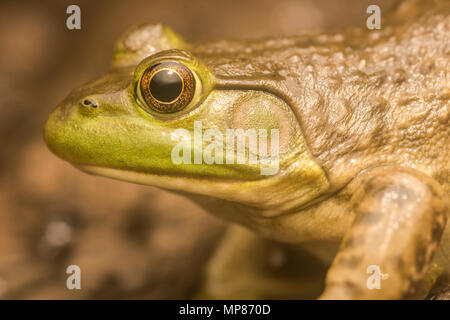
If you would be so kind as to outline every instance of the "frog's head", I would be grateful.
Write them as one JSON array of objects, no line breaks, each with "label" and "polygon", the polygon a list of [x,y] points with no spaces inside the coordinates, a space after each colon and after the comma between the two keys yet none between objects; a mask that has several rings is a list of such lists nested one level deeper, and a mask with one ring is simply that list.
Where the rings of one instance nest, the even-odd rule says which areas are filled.
[{"label": "frog's head", "polygon": [[204,48],[187,44],[169,28],[161,25],[141,25],[130,29],[117,41],[112,69],[110,73],[75,90],[53,111],[46,124],[44,136],[49,147],[55,154],[87,172],[123,180],[160,187],[180,192],[204,195],[239,203],[257,209],[267,215],[273,215],[301,206],[320,195],[327,187],[327,180],[322,170],[313,160],[305,144],[297,119],[285,99],[265,90],[261,83],[263,73],[255,56],[233,57],[250,69],[254,69],[251,76],[243,79],[232,64],[226,67],[232,53],[219,53],[214,47]]}]

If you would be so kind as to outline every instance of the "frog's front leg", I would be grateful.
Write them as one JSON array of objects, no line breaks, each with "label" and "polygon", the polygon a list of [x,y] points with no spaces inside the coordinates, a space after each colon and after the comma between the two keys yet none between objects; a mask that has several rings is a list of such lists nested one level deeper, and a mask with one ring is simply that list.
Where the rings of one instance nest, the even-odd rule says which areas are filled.
[{"label": "frog's front leg", "polygon": [[321,260],[316,259],[305,251],[295,246],[285,245],[261,238],[254,232],[236,225],[230,225],[214,255],[206,268],[205,281],[196,294],[196,298],[203,299],[290,299],[295,298],[302,299],[316,297],[321,291],[323,287],[323,280],[326,269]]},{"label": "frog's front leg", "polygon": [[[387,167],[378,167],[360,176],[358,185],[352,198],[356,215],[352,226],[343,239],[340,249],[327,274],[326,287],[320,299],[388,299],[425,298],[424,285],[433,255],[438,245],[447,220],[448,208],[448,198],[439,184],[429,176],[411,169]],[[377,271],[381,272],[378,286]]]}]

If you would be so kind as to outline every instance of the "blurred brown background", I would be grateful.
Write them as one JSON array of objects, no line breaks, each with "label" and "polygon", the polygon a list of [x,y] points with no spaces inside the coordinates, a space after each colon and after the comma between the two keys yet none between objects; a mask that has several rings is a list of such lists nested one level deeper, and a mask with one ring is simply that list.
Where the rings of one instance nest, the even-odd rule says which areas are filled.
[{"label": "blurred brown background", "polygon": [[[395,0],[248,0],[208,0],[60,1],[2,1],[0,5],[0,293],[0,298],[61,298],[189,298],[201,280],[202,270],[222,233],[224,224],[183,198],[154,188],[134,185],[86,175],[53,156],[46,148],[42,138],[43,123],[51,110],[73,88],[107,71],[112,55],[112,45],[122,30],[135,23],[153,21],[168,24],[188,41],[202,41],[225,38],[253,38],[263,36],[292,35],[307,31],[331,30],[365,23],[367,5],[378,4],[384,13],[394,4]],[[82,290],[67,290],[65,268],[71,264],[80,265],[82,274]],[[70,3],[81,6],[81,31],[66,30],[66,8]]]}]

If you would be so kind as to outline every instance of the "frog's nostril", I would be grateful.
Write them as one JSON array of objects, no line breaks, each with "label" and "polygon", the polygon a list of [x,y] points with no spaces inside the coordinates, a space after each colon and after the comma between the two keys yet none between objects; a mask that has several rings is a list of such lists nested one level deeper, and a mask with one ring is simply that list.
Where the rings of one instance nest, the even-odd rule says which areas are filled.
[{"label": "frog's nostril", "polygon": [[93,108],[97,108],[98,106],[98,104],[94,99],[90,98],[85,98],[81,100],[81,105],[85,107]]}]

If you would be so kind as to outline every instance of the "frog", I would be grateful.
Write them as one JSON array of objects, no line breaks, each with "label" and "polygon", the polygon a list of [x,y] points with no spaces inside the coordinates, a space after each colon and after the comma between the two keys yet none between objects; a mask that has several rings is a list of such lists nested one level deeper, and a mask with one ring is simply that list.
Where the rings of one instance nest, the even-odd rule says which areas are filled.
[{"label": "frog", "polygon": [[[72,91],[50,114],[44,128],[44,139],[53,153],[86,173],[161,188],[186,197],[230,224],[205,269],[205,278],[197,290],[197,297],[252,299],[300,297],[327,299],[423,299],[439,286],[443,298],[448,297],[448,281],[450,273],[450,230],[448,226],[450,183],[450,67],[450,7],[445,0],[402,0],[384,19],[379,31],[357,26],[331,33],[319,32],[273,38],[187,42],[168,26],[156,23],[138,24],[125,31],[116,42],[110,72]],[[300,275],[309,261],[291,258],[303,250],[315,255],[326,265],[322,276]],[[259,150],[250,136],[222,147],[226,131],[231,129],[256,134]],[[238,144],[246,156],[254,155],[261,162],[236,161]],[[262,167],[276,161],[274,172],[263,174]],[[279,267],[295,260],[298,265],[288,270]]]}]

